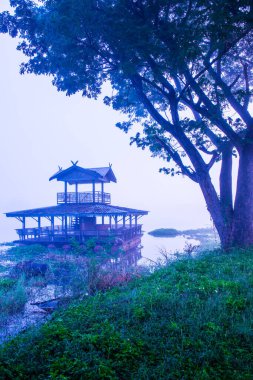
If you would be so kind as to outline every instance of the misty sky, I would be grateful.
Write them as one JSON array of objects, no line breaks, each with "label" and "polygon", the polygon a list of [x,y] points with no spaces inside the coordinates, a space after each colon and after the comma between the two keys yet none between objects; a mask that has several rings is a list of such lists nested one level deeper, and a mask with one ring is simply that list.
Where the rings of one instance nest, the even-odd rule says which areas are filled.
[{"label": "misty sky", "polygon": [[[64,93],[60,93],[52,86],[50,77],[30,75],[20,76],[19,65],[23,57],[16,49],[17,42],[6,35],[0,35],[0,118],[1,124],[0,147],[0,170],[1,176],[0,199],[0,242],[16,239],[15,228],[21,228],[18,220],[6,218],[2,213],[19,210],[47,206],[56,204],[56,191],[63,191],[63,182],[48,182],[48,178],[58,170],[58,164],[64,168],[70,166],[70,160],[79,160],[78,165],[85,167],[107,166],[110,162],[119,183],[106,185],[104,190],[112,193],[112,204],[149,210],[150,214],[143,218],[144,230],[148,231],[154,228],[165,227],[182,229],[208,226],[212,224],[200,191],[197,185],[186,178],[179,177],[173,178],[157,172],[164,164],[160,159],[150,157],[150,153],[129,145],[130,134],[126,135],[114,126],[117,121],[122,120],[123,116],[103,104],[102,98],[96,101],[83,98],[78,94],[68,98]],[[7,8],[7,1],[1,0],[0,11]]]}]

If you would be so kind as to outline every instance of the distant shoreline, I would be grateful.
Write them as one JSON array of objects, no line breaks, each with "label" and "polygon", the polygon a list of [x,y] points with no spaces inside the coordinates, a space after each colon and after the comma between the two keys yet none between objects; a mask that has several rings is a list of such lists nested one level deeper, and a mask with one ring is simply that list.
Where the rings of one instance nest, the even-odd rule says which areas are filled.
[{"label": "distant shoreline", "polygon": [[173,238],[177,236],[188,235],[192,237],[199,237],[205,235],[214,235],[216,231],[212,228],[200,228],[196,229],[180,230],[175,229],[171,228],[160,228],[152,231],[148,232],[149,235],[156,237],[160,237]]}]

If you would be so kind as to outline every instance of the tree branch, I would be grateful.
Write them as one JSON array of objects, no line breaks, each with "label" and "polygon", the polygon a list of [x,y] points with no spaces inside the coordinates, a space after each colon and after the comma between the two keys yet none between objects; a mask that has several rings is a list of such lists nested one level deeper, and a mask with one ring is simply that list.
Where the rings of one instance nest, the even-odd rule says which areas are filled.
[{"label": "tree branch", "polygon": [[141,77],[138,76],[140,75],[136,75],[132,77],[132,83],[136,90],[137,94],[144,105],[150,114],[153,118],[153,119],[157,121],[159,125],[160,125],[167,131],[171,133],[173,133],[174,129],[174,125],[167,120],[158,112],[150,101],[144,93],[142,88],[142,84]]},{"label": "tree branch", "polygon": [[196,171],[196,175],[200,175],[207,172],[206,164],[201,155],[197,149],[192,143],[189,138],[185,135],[179,123],[177,124],[173,124],[163,118],[143,92],[141,78],[136,74],[132,79],[133,86],[135,87],[137,94],[144,105],[150,114],[154,119],[160,125],[175,138],[186,152]]},{"label": "tree branch", "polygon": [[[226,44],[225,48],[219,52],[215,58],[212,61],[207,63],[202,70],[200,70],[198,74],[197,74],[191,79],[187,80],[187,82],[183,90],[182,89],[182,93],[186,91],[186,90],[191,84],[192,80],[196,81],[199,77],[203,75],[216,61],[221,59],[226,54],[243,38],[253,29],[250,27],[249,27],[239,36],[232,41]],[[207,53],[210,55],[210,52]]]},{"label": "tree branch", "polygon": [[142,80],[142,81],[146,83],[154,88],[164,96],[166,97],[169,102],[170,97],[169,94],[160,87],[154,82],[148,79],[147,78],[140,75],[139,75]]},{"label": "tree branch", "polygon": [[223,91],[228,101],[233,108],[238,114],[248,127],[253,129],[253,119],[247,110],[237,101],[232,92],[230,88],[221,78],[211,66],[210,66],[208,70],[208,71],[213,78],[217,84]]},{"label": "tree branch", "polygon": [[195,182],[198,182],[196,174],[194,171],[190,171],[183,163],[180,156],[172,147],[165,143],[162,139],[157,136],[155,136],[155,139],[162,147],[164,149],[167,151],[174,161],[180,168],[183,174],[185,175]]},{"label": "tree branch", "polygon": [[203,146],[198,148],[200,149],[199,150],[203,151],[205,154],[210,155],[215,155],[213,154],[217,153],[217,149],[210,151]]},{"label": "tree branch", "polygon": [[245,82],[245,94],[243,106],[244,109],[248,109],[250,98],[250,90],[249,83],[248,70],[248,66],[245,62],[243,65],[243,70]]},{"label": "tree branch", "polygon": [[[212,122],[214,122],[217,127],[230,139],[239,152],[242,144],[242,141],[238,134],[231,128],[229,124],[225,121],[220,113],[220,110],[216,108],[214,104],[210,100],[198,84],[193,78],[191,74],[188,69],[184,71],[187,79],[191,80],[191,85],[193,89],[206,107],[208,109],[204,111],[202,107],[198,107],[197,109],[199,113],[205,113],[205,117],[206,117]],[[193,106],[196,107],[196,103],[194,103]]]},{"label": "tree branch", "polygon": [[[191,101],[187,98],[182,97],[181,102],[185,105],[190,108],[191,112],[192,111],[196,121],[200,123],[202,123],[201,115],[211,121],[215,126],[219,127],[217,120],[213,118],[212,114],[210,114],[207,110],[202,108],[199,103],[194,103],[192,99]],[[206,126],[203,132],[204,132],[213,144],[218,148],[219,148],[222,143],[222,141],[211,129]]]},{"label": "tree branch", "polygon": [[215,151],[212,156],[212,157],[207,165],[207,170],[210,171],[210,170],[213,166],[217,160],[218,154],[218,153],[219,152]]}]

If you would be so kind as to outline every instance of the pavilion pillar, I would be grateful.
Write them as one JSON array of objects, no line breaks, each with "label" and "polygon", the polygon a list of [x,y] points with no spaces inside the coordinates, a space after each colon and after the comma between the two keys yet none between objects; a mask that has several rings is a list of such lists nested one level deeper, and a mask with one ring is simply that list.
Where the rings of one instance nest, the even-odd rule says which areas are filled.
[{"label": "pavilion pillar", "polygon": [[95,183],[93,180],[92,185],[92,195],[93,203],[95,203]]},{"label": "pavilion pillar", "polygon": [[54,216],[52,216],[51,219],[51,228],[52,240],[54,236]]},{"label": "pavilion pillar", "polygon": [[38,235],[40,238],[41,228],[41,218],[39,215],[38,220]]},{"label": "pavilion pillar", "polygon": [[67,216],[65,216],[64,219],[64,223],[65,235],[67,239]]},{"label": "pavilion pillar", "polygon": [[126,218],[124,214],[123,219],[123,226],[125,229],[125,223],[126,225],[125,221],[126,223]]},{"label": "pavilion pillar", "polygon": [[22,240],[25,240],[25,233],[26,223],[26,219],[24,216],[22,219],[22,230],[23,228]]},{"label": "pavilion pillar", "polygon": [[132,215],[130,215],[129,218],[130,232],[129,230],[130,236],[132,239],[132,233],[133,235],[132,228]]},{"label": "pavilion pillar", "polygon": [[80,203],[78,201],[78,183],[76,183],[75,186],[75,195],[76,203]]},{"label": "pavilion pillar", "polygon": [[102,225],[104,225],[104,216],[102,216]]},{"label": "pavilion pillar", "polygon": [[64,182],[64,191],[65,205],[67,202],[67,182]]},{"label": "pavilion pillar", "polygon": [[109,224],[111,230],[112,224],[112,218],[113,217],[109,216]]},{"label": "pavilion pillar", "polygon": [[115,216],[115,229],[117,229],[118,225],[118,218],[119,217]]},{"label": "pavilion pillar", "polygon": [[101,194],[102,192],[101,196],[102,194],[102,199],[101,200],[103,204],[104,202],[104,182],[101,182]]}]

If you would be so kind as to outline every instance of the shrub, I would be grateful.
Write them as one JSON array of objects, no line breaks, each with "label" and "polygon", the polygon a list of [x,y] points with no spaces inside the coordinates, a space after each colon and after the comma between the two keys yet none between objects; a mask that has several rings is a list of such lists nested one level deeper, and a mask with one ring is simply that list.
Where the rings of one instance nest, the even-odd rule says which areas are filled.
[{"label": "shrub", "polygon": [[11,288],[16,284],[16,280],[11,278],[0,278],[0,291],[5,290],[7,290]]}]

